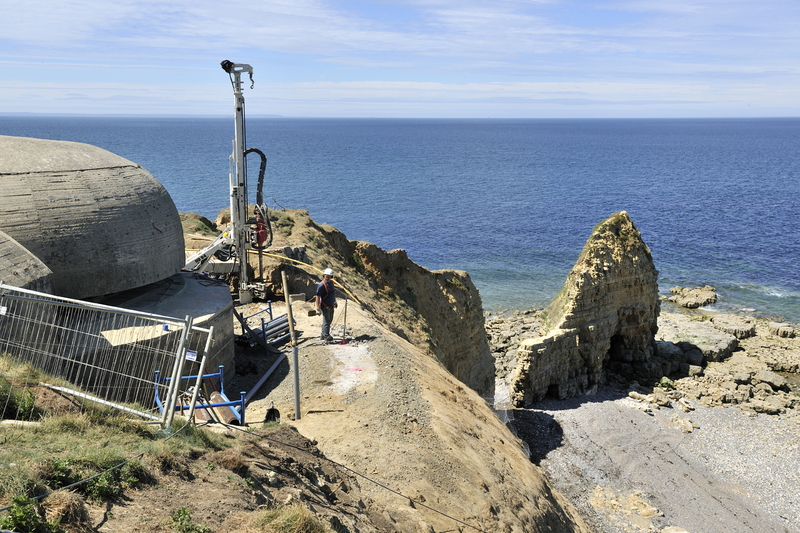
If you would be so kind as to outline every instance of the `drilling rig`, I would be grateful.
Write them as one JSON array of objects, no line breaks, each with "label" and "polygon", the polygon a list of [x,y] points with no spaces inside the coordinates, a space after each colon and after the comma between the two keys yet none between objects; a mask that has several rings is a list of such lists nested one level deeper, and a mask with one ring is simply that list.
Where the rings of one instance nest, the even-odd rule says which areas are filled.
[{"label": "drilling rig", "polygon": [[[233,289],[238,291],[239,303],[249,303],[254,298],[265,298],[265,283],[251,280],[248,271],[248,254],[251,249],[258,252],[260,266],[262,251],[271,245],[273,235],[267,207],[263,202],[263,183],[266,166],[266,157],[261,150],[246,147],[245,116],[245,101],[242,90],[242,74],[249,74],[251,90],[254,86],[252,66],[245,64],[238,64],[226,60],[221,62],[222,69],[230,76],[234,94],[234,106],[235,128],[232,153],[229,158],[230,224],[210,245],[188,258],[184,270],[196,272],[207,272],[212,276],[227,277]],[[248,213],[247,168],[246,155],[256,153],[261,159],[255,204],[252,213]]]}]

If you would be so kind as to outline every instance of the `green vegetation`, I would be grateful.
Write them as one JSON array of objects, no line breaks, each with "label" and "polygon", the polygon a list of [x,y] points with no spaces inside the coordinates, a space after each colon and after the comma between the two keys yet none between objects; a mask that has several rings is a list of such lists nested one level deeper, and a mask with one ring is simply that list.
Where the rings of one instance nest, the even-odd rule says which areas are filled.
[{"label": "green vegetation", "polygon": [[48,521],[44,520],[37,510],[35,501],[23,495],[19,495],[12,498],[12,507],[8,510],[8,514],[0,518],[0,528],[18,533],[66,533],[64,529],[60,528],[58,520],[52,521]]},{"label": "green vegetation", "polygon": [[[105,458],[93,460],[86,459],[78,461],[67,458],[53,458],[49,464],[40,465],[39,472],[39,480],[52,489],[63,488],[79,481],[100,474],[100,475],[76,487],[76,491],[81,493],[89,500],[98,502],[107,499],[114,499],[122,495],[124,488],[135,487],[141,483],[148,484],[154,482],[153,478],[137,459],[126,463],[126,458],[115,454],[111,454]],[[124,465],[116,468],[120,464]]]},{"label": "green vegetation", "polygon": [[355,269],[358,274],[363,275],[365,274],[365,266],[358,252],[354,251],[352,255],[352,261]]},{"label": "green vegetation", "polygon": [[673,390],[675,389],[675,385],[673,381],[664,375],[663,377],[661,377],[657,384],[658,387],[664,388],[669,390]]},{"label": "green vegetation", "polygon": [[207,218],[195,213],[179,213],[183,232],[185,234],[190,234],[194,233],[203,235],[216,236],[219,232],[217,229],[215,224]]},{"label": "green vegetation", "polygon": [[285,211],[271,210],[269,216],[274,228],[286,234],[287,236],[290,235],[295,224],[294,218]]},{"label": "green vegetation", "polygon": [[186,507],[181,507],[171,515],[172,522],[171,526],[174,531],[178,533],[211,533],[211,529],[207,527],[194,524],[191,518],[193,511]]},{"label": "green vegetation", "polygon": [[469,291],[459,278],[454,277],[452,278],[448,278],[445,280],[446,284],[462,291],[467,292]]},{"label": "green vegetation", "polygon": [[31,391],[26,388],[12,387],[10,382],[0,375],[0,419],[20,420],[31,421],[39,421],[45,413],[35,405],[35,397]]},{"label": "green vegetation", "polygon": [[87,499],[94,501],[119,497],[126,488],[153,482],[153,478],[136,456],[143,455],[160,465],[194,453],[223,449],[228,446],[223,437],[192,426],[172,428],[174,437],[168,440],[161,438],[157,428],[118,412],[85,406],[83,412],[50,413],[45,406],[37,406],[32,390],[19,383],[58,382],[23,364],[18,364],[7,358],[0,358],[0,368],[4,376],[0,379],[0,405],[5,406],[3,417],[39,421],[39,425],[32,427],[7,427],[0,434],[0,465],[5,466],[0,481],[0,497],[27,497],[40,495],[97,475],[101,475],[76,487]]},{"label": "green vegetation", "polygon": [[15,464],[14,468],[5,469],[0,484],[0,495],[35,495],[61,488],[102,473],[97,477],[76,487],[87,499],[97,501],[119,497],[125,489],[143,484],[152,484],[154,479],[136,456],[142,454],[159,467],[174,464],[179,458],[208,451],[221,449],[227,446],[224,437],[189,426],[169,440],[159,438],[157,431],[141,422],[106,412],[45,416],[40,427],[6,428],[0,438],[0,464]]}]

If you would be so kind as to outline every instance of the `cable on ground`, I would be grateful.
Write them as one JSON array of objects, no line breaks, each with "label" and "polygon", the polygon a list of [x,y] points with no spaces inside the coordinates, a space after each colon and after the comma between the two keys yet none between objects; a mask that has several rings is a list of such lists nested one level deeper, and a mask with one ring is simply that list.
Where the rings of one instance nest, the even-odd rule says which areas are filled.
[{"label": "cable on ground", "polygon": [[[335,465],[344,469],[374,484],[383,489],[401,497],[411,502],[415,505],[418,505],[445,517],[482,533],[489,533],[484,530],[460,520],[445,513],[404,495],[397,491],[350,468],[323,455],[320,457]],[[259,435],[238,427],[222,423],[222,425],[229,429],[234,429],[244,433],[288,447],[311,454],[309,451],[294,445],[285,443],[263,435]]]}]

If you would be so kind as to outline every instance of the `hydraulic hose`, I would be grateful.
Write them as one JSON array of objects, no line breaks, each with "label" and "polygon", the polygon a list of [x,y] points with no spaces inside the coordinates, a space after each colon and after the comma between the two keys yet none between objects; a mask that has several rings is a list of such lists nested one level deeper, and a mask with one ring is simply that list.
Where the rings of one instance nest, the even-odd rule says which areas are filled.
[{"label": "hydraulic hose", "polygon": [[273,232],[267,211],[267,209],[263,202],[263,185],[265,172],[267,163],[267,159],[265,155],[261,150],[254,148],[248,148],[244,153],[245,158],[251,152],[258,154],[261,160],[257,185],[256,198],[256,208],[260,213],[268,232],[268,236],[267,240],[264,244],[264,248],[268,247],[272,244],[273,238]]}]

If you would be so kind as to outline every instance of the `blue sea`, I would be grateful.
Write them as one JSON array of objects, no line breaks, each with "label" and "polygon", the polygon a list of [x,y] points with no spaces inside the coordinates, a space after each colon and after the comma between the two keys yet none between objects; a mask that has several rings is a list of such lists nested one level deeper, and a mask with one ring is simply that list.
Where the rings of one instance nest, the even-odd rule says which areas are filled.
[{"label": "blue sea", "polygon": [[[515,120],[336,119],[247,118],[247,146],[262,149],[269,159],[263,197],[271,207],[306,208],[317,222],[333,224],[351,239],[368,240],[386,249],[404,248],[412,260],[430,269],[451,268],[467,270],[480,291],[486,310],[542,308],[558,293],[594,225],[618,210],[627,210],[652,252],[662,294],[674,286],[713,285],[719,292],[718,310],[742,311],[800,321],[800,119]],[[1,116],[0,134],[77,141],[97,145],[142,165],[163,183],[180,211],[194,211],[213,219],[228,203],[228,158],[232,150],[233,118],[168,118]],[[258,158],[250,156],[251,201],[255,200]]]}]

